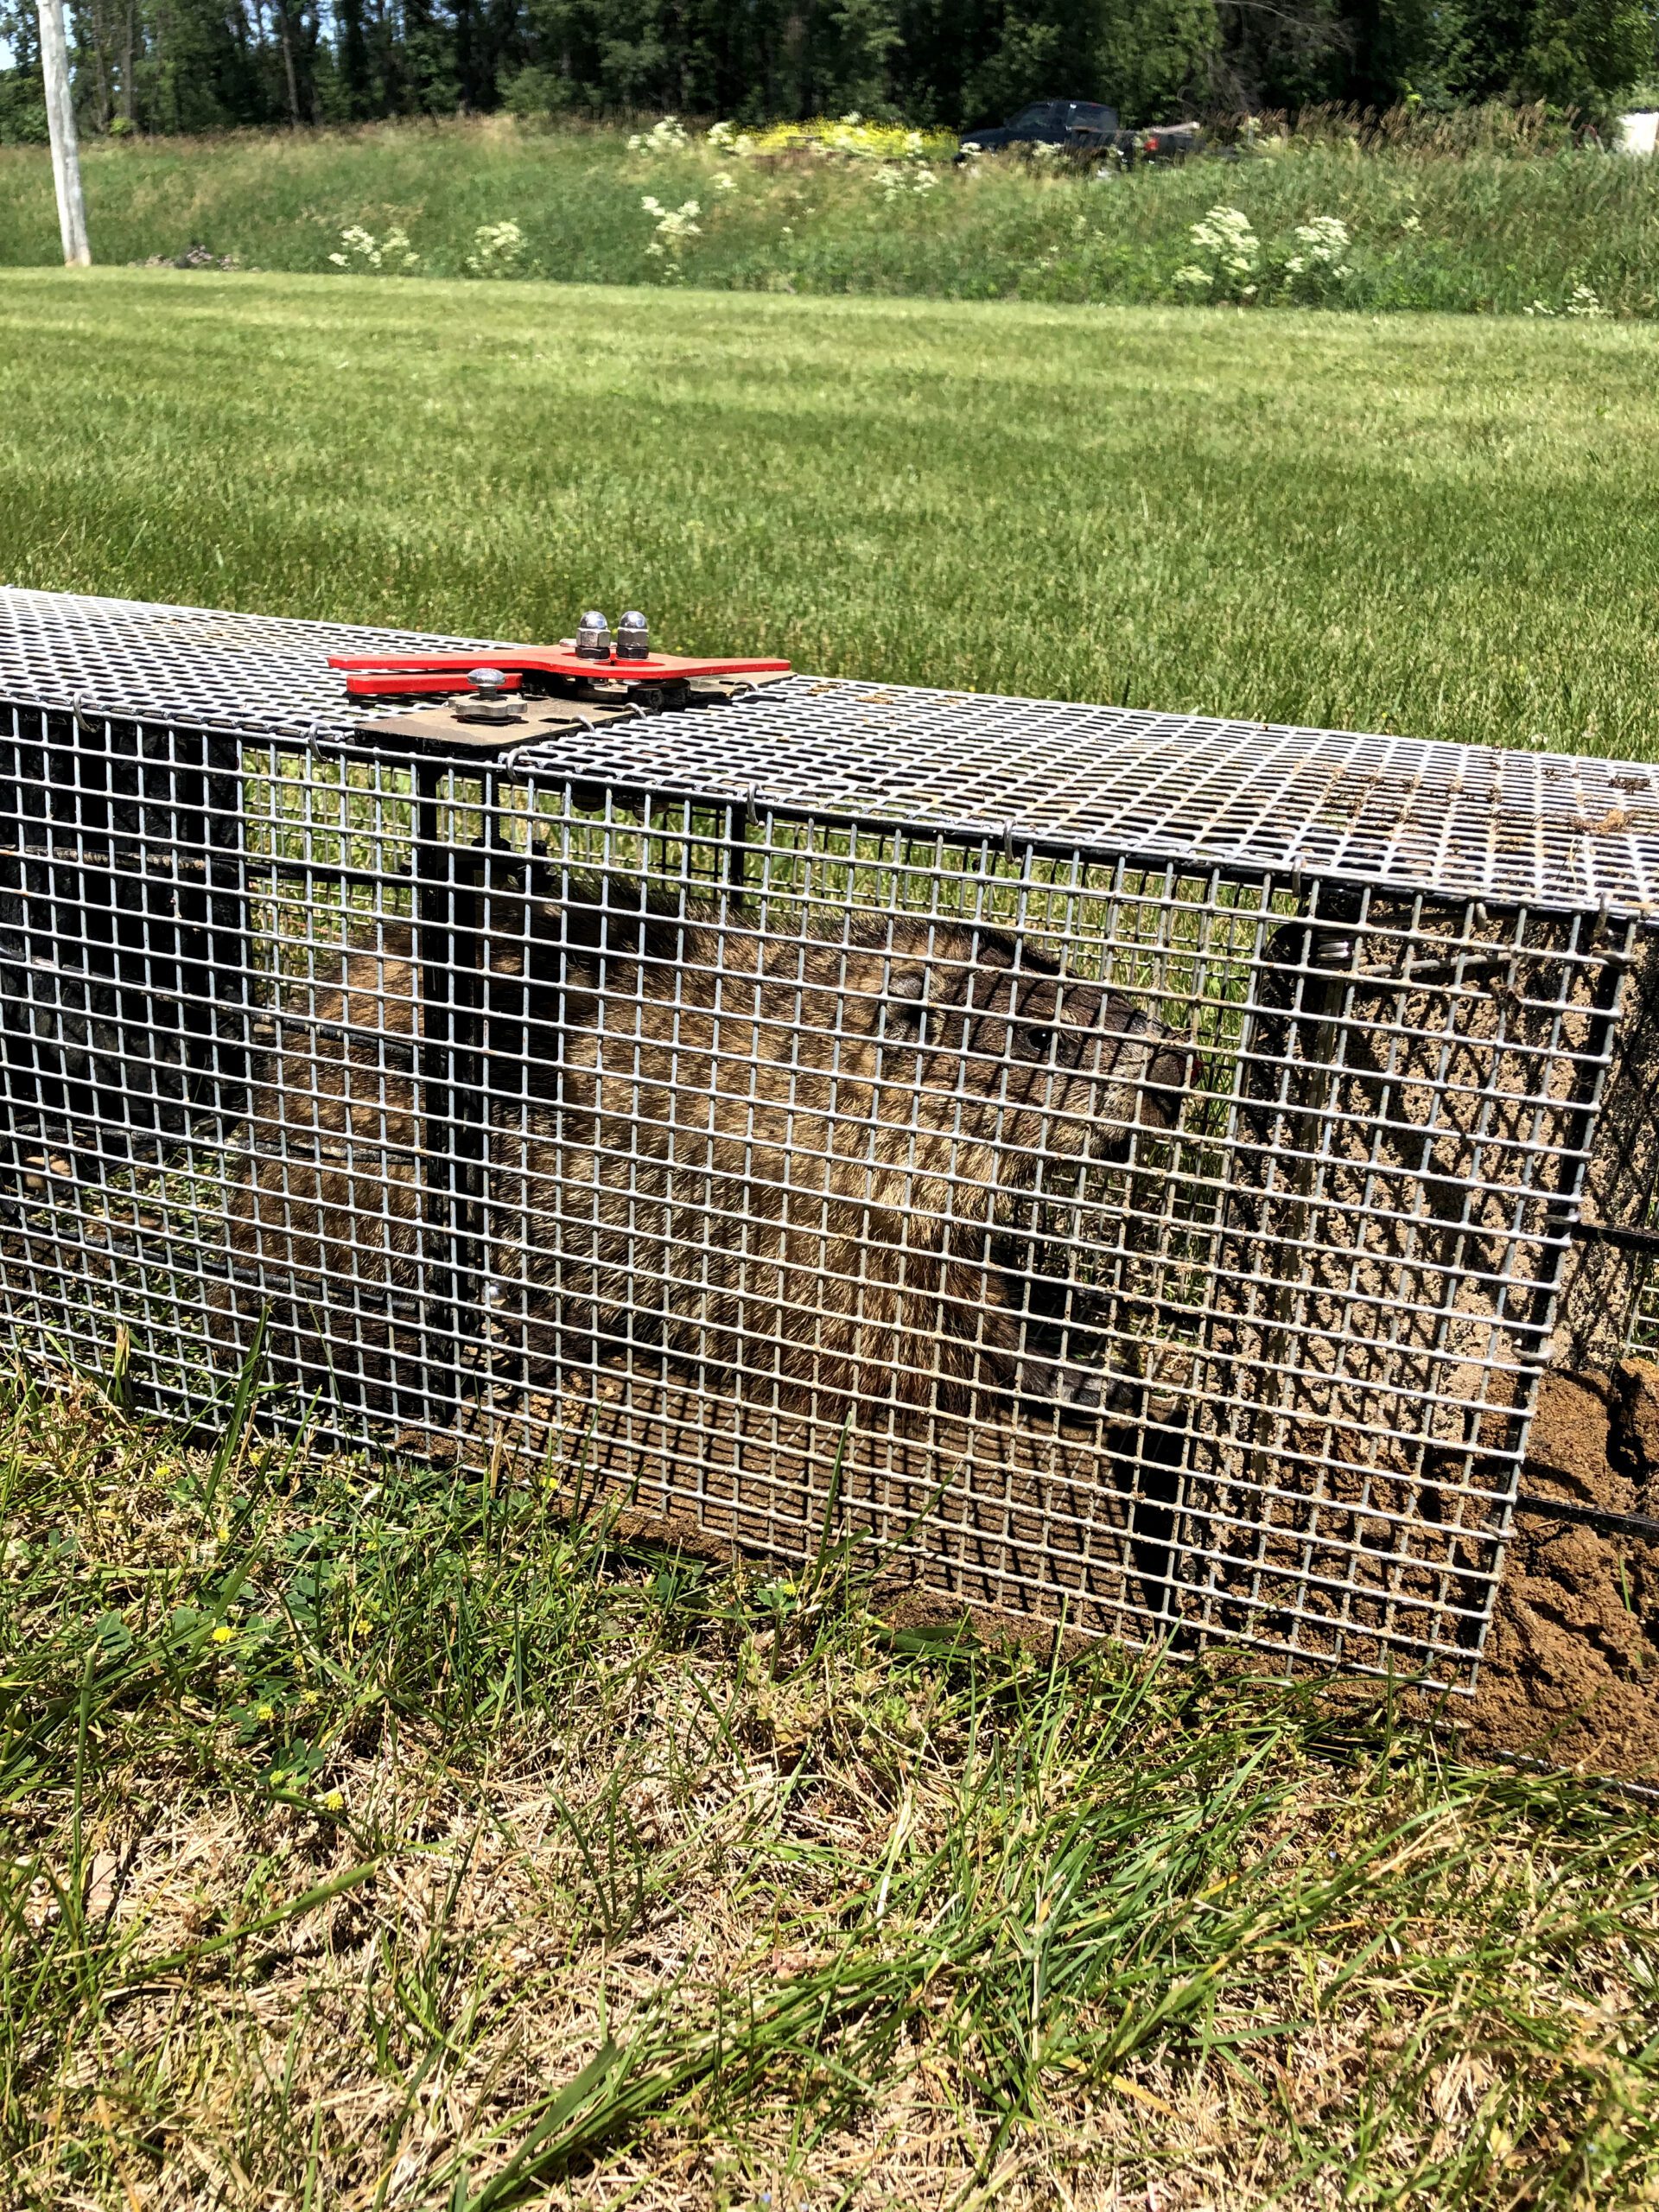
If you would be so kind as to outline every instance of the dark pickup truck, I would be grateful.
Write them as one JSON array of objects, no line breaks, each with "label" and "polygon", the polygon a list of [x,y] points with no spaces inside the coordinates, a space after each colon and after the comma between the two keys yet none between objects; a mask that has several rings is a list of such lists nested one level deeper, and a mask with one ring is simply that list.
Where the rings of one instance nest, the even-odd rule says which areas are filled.
[{"label": "dark pickup truck", "polygon": [[1123,129],[1116,109],[1105,104],[1077,100],[1052,99],[1032,103],[1004,124],[978,127],[963,133],[958,160],[965,159],[973,149],[986,153],[1012,149],[1053,146],[1080,160],[1111,155],[1124,162],[1181,160],[1198,148],[1201,135],[1200,125],[1188,122],[1137,130]]}]

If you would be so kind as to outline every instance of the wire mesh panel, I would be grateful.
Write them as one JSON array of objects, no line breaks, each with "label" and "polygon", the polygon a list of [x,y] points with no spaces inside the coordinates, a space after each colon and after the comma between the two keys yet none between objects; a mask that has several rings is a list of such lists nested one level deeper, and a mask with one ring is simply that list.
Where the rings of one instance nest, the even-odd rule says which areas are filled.
[{"label": "wire mesh panel", "polygon": [[[1300,857],[1332,824],[1315,813],[1274,863],[1231,772],[1232,836],[1138,823],[1173,730],[1187,731],[1195,779],[1240,748],[1230,728],[1121,717],[1116,828],[1069,818],[1099,805],[1053,740],[1060,709],[792,681],[754,700],[472,750],[346,715],[325,655],[363,634],[3,594],[11,605],[10,741],[0,751],[0,1070],[7,1136],[0,1200],[7,1319],[37,1356],[106,1366],[124,1330],[136,1376],[160,1403],[199,1404],[258,1347],[289,1409],[334,1438],[531,1459],[575,1490],[613,1484],[666,1526],[799,1560],[844,1532],[949,1599],[1141,1640],[1244,1643],[1287,1656],[1471,1686],[1637,924],[1633,900],[1586,896],[1583,855],[1565,896],[1547,896],[1551,836],[1486,821],[1484,872],[1427,865],[1360,795],[1370,869]],[[945,775],[959,724],[979,733],[979,798]],[[912,721],[911,786],[888,765]],[[1009,764],[987,798],[987,738]]]}]

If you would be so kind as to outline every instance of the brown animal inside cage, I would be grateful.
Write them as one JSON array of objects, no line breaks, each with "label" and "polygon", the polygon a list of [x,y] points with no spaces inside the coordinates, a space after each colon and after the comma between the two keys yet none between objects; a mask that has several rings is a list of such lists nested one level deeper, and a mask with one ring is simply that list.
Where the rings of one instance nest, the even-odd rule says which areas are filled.
[{"label": "brown animal inside cage", "polygon": [[[698,1518],[743,1541],[798,1548],[816,1523],[832,1455],[846,1507],[888,1539],[927,1511],[935,1580],[994,1603],[1018,1589],[1091,1598],[1098,1626],[1144,1618],[1373,1667],[1477,1637],[1553,1258],[1549,1224],[1569,1178],[1605,977],[1566,922],[1325,892],[1304,913],[1249,898],[1171,906],[1156,882],[1108,914],[1059,870],[1033,932],[1003,927],[995,871],[944,913],[779,895],[754,900],[479,855],[454,863],[462,918],[440,943],[436,1018],[431,944],[416,920],[384,919],[308,972],[255,1092],[251,1147],[228,1207],[239,1276],[219,1294],[227,1317],[268,1306],[277,1370],[395,1420],[432,1421],[435,1309],[472,1397],[516,1407],[519,1436],[653,1478],[666,1504],[696,1459]],[[454,1068],[471,1052],[476,1202],[464,1240],[434,1216],[432,1186],[456,1140]],[[1204,1012],[1211,1049],[1198,1065],[1118,972]],[[433,1033],[467,1049],[444,1061],[445,1120],[430,1113]],[[435,1249],[471,1288],[434,1295]],[[1070,931],[1086,972],[1068,974],[1054,950]]]},{"label": "brown animal inside cage", "polygon": [[[988,1413],[1023,1401],[1100,1412],[1101,1372],[1039,1350],[998,1206],[1056,1156],[1123,1157],[1137,1128],[1166,1128],[1179,1114],[1190,1057],[1166,1028],[1122,995],[1066,976],[1041,950],[1001,930],[902,913],[846,912],[784,931],[693,899],[669,907],[627,878],[563,880],[558,898],[489,897],[473,939],[479,964],[484,1168],[478,1361],[535,1386],[663,1357],[766,1406],[866,1427]],[[355,1375],[364,1403],[389,1409],[425,1388],[416,1313],[429,1228],[419,1062],[423,990],[414,931],[394,923],[354,950],[267,1064],[254,1093],[247,1174],[231,1198],[232,1240],[272,1313],[272,1355],[295,1375]]]}]

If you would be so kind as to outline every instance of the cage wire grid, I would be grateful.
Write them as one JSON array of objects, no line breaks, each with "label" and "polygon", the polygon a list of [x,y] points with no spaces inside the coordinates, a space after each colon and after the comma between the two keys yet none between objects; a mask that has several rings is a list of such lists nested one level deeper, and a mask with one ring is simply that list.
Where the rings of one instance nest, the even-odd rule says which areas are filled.
[{"label": "cage wire grid", "polygon": [[1246,1643],[1285,1658],[1472,1688],[1631,961],[1659,861],[1659,811],[1647,771],[1622,765],[798,677],[737,701],[543,732],[490,755],[411,741],[346,697],[328,654],[493,649],[489,642],[0,591],[0,1260],[12,1339],[38,1363],[106,1368],[124,1326],[136,1379],[158,1405],[198,1407],[260,1345],[278,1402],[327,1440],[531,1462],[572,1492],[615,1491],[667,1529],[802,1561],[836,1530],[938,1599],[1144,1642]]}]

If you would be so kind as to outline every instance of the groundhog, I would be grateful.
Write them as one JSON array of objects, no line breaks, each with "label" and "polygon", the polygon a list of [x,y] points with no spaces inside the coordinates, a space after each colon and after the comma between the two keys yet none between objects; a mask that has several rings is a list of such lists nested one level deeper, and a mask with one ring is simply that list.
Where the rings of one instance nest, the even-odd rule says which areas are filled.
[{"label": "groundhog", "polygon": [[[901,913],[855,912],[785,925],[735,906],[655,910],[633,880],[560,880],[557,898],[493,899],[461,967],[477,977],[473,1033],[486,1095],[475,1182],[475,1329],[534,1383],[654,1354],[714,1383],[831,1421],[971,1412],[1027,1397],[1099,1410],[1099,1375],[1028,1351],[1027,1278],[997,1258],[998,1200],[1040,1185],[1045,1160],[1123,1159],[1136,1125],[1169,1126],[1189,1076],[1188,1052],[1126,997],[1068,976],[1027,943],[995,929]],[[388,925],[377,944],[353,950],[267,1063],[254,1092],[247,1171],[230,1202],[241,1312],[271,1306],[271,1350],[280,1366],[373,1403],[419,1393],[418,1344],[433,1177],[423,1173],[420,984],[409,929]]]}]

